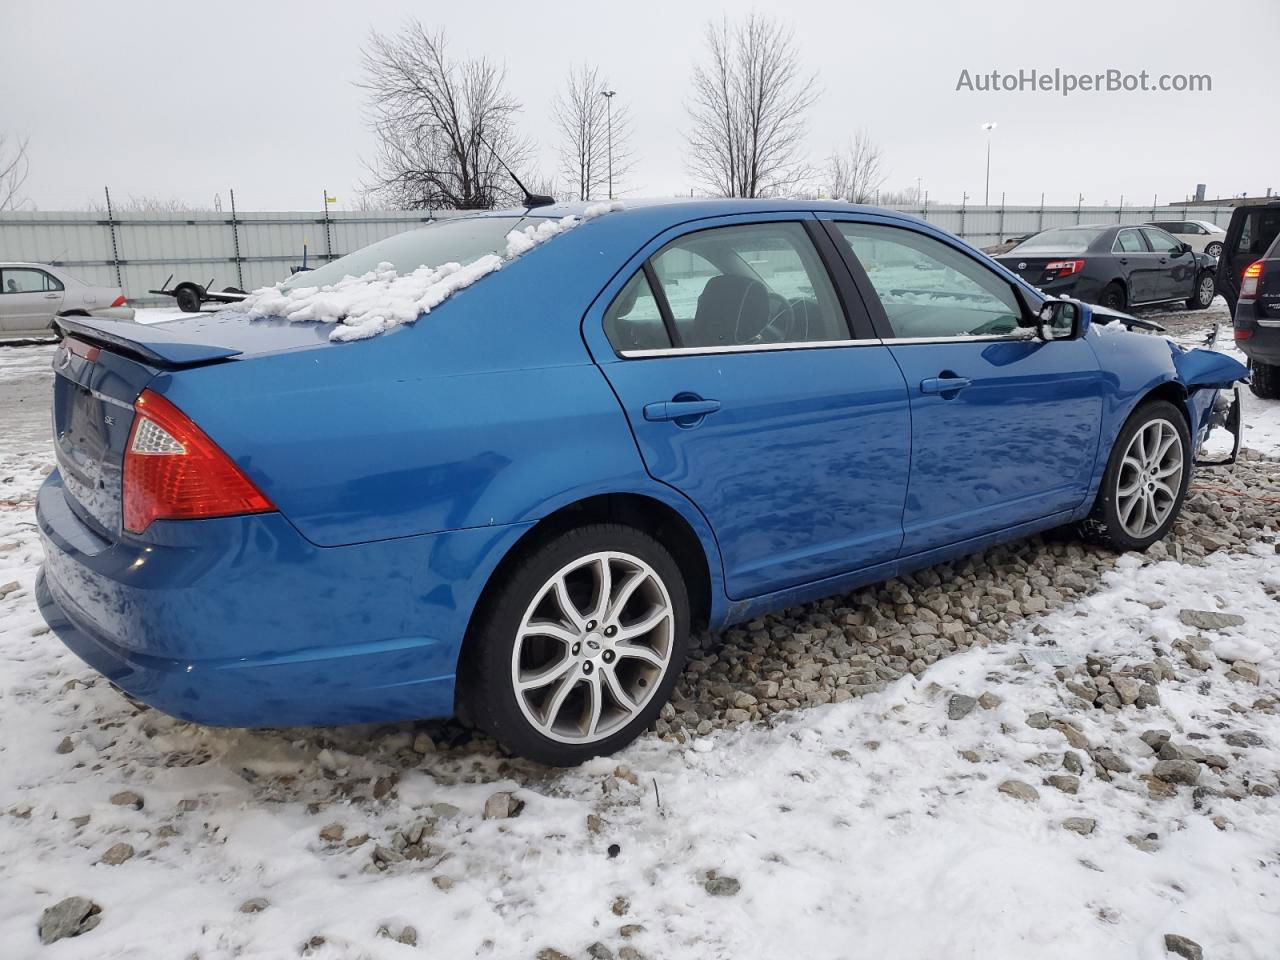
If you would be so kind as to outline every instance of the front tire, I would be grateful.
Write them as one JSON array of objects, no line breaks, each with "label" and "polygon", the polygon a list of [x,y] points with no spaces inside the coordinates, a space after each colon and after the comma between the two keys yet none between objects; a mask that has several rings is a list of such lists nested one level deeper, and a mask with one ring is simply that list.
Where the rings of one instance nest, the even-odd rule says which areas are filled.
[{"label": "front tire", "polygon": [[174,294],[176,304],[180,311],[188,313],[199,313],[201,308],[201,290],[193,285],[183,285],[178,288]]},{"label": "front tire", "polygon": [[1179,514],[1190,477],[1192,462],[1190,435],[1185,417],[1175,406],[1165,401],[1151,401],[1141,405],[1125,423],[1113,447],[1093,511],[1083,525],[1083,532],[1091,539],[1120,551],[1144,550],[1168,534]]},{"label": "front tire", "polygon": [[1263,363],[1250,358],[1248,363],[1250,374],[1250,388],[1253,393],[1260,398],[1269,400],[1280,399],[1280,365]]},{"label": "front tire", "polygon": [[485,603],[468,638],[469,662],[463,665],[462,695],[468,717],[513,753],[551,766],[568,766],[617,751],[637,738],[656,718],[679,677],[687,654],[690,618],[688,593],[678,565],[661,543],[633,527],[599,523],[568,531],[531,550]]},{"label": "front tire", "polygon": [[1192,310],[1207,309],[1211,304],[1216,294],[1216,285],[1213,273],[1208,271],[1203,271],[1197,278],[1195,289],[1192,296],[1186,302],[1187,309]]},{"label": "front tire", "polygon": [[1207,255],[1216,258],[1214,259],[1220,258],[1223,248],[1222,242],[1212,242],[1206,246],[1205,251]]}]

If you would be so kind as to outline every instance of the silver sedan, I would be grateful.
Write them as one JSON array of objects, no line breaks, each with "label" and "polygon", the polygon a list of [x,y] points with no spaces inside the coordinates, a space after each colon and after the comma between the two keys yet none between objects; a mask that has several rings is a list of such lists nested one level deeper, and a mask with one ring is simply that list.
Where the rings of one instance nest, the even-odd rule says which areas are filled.
[{"label": "silver sedan", "polygon": [[61,315],[79,315],[130,321],[134,320],[134,309],[128,305],[122,290],[117,287],[94,286],[76,278],[60,267],[31,263],[0,263],[0,338],[48,335],[54,317]]}]

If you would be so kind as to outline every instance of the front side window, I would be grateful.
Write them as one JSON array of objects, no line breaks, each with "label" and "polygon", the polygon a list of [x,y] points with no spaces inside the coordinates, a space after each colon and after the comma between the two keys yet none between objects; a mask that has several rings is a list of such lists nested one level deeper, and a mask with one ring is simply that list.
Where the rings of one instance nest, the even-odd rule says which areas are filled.
[{"label": "front side window", "polygon": [[1137,253],[1146,253],[1147,249],[1139,231],[1135,229],[1119,231],[1112,252]]},{"label": "front side window", "polygon": [[0,289],[6,294],[53,292],[62,290],[63,286],[58,280],[42,270],[26,268],[7,268],[2,271],[2,281],[0,281]]},{"label": "front side window", "polygon": [[802,225],[792,222],[735,225],[699,231],[672,241],[650,260],[671,313],[680,348],[734,347],[843,340],[850,338],[843,310],[823,264]]},{"label": "front side window", "polygon": [[905,229],[868,224],[837,223],[838,230],[864,269],[882,304],[894,338],[903,339],[978,336],[1002,336],[1014,334],[1021,322],[1022,310],[1010,284],[969,257],[933,238]]},{"label": "front side window", "polygon": [[1181,243],[1162,230],[1149,228],[1142,230],[1153,252],[1164,254],[1181,252]]},{"label": "front side window", "polygon": [[672,346],[658,305],[644,271],[640,269],[631,279],[610,305],[605,314],[604,327],[611,344],[618,353],[641,350],[664,349]]}]

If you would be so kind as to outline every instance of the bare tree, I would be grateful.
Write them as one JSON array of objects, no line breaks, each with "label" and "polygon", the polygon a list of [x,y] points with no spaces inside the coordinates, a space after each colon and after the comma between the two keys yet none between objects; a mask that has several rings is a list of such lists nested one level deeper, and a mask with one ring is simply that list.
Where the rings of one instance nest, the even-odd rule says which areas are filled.
[{"label": "bare tree", "polygon": [[825,189],[830,197],[855,203],[867,203],[873,200],[886,179],[882,164],[883,156],[880,149],[865,132],[860,130],[843,149],[832,154],[828,159],[825,174]]},{"label": "bare tree", "polygon": [[609,193],[611,180],[613,195],[618,193],[617,185],[632,168],[629,110],[625,106],[613,105],[612,99],[604,96],[607,87],[597,67],[585,64],[570,70],[565,86],[553,104],[553,116],[561,138],[560,151],[561,171],[575,200],[590,200]]},{"label": "bare tree", "polygon": [[[112,197],[112,210],[113,214],[128,213],[174,213],[204,211],[211,209],[208,205],[190,203],[175,196],[164,197],[153,195],[140,195],[130,194],[123,199]],[[106,205],[104,199],[90,198],[85,205],[85,209],[94,212],[106,213]]]},{"label": "bare tree", "polygon": [[25,202],[22,189],[29,173],[29,161],[27,157],[28,140],[11,139],[8,134],[0,133],[0,211],[19,209]]},{"label": "bare tree", "polygon": [[408,209],[438,208],[485,209],[520,198],[519,192],[503,170],[494,152],[514,170],[524,166],[529,150],[514,128],[520,105],[505,89],[505,72],[484,58],[457,60],[450,56],[444,31],[430,33],[417,20],[409,22],[396,37],[372,33],[364,52],[365,79],[361,85],[369,94],[373,114],[372,125],[378,141],[376,156],[369,166],[371,181],[364,186],[386,205]]},{"label": "bare tree", "polygon": [[706,190],[722,196],[753,197],[775,195],[800,183],[808,175],[803,161],[804,115],[819,95],[814,76],[801,73],[798,51],[791,30],[767,17],[753,12],[743,22],[732,24],[726,19],[708,25],[706,33],[710,64],[695,66],[692,102],[687,106],[693,126],[688,134],[690,171]]}]

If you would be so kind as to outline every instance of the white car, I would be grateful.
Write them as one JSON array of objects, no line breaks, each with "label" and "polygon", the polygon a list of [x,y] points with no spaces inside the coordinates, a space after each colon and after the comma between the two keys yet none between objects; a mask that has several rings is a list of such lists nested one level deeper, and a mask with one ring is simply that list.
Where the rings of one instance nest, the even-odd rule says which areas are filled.
[{"label": "white car", "polygon": [[1165,221],[1152,221],[1145,224],[1161,228],[1179,240],[1190,245],[1192,249],[1216,258],[1221,254],[1226,234],[1225,229],[1211,222],[1197,220],[1193,221]]},{"label": "white car", "polygon": [[61,315],[76,315],[132,321],[135,314],[120,288],[95,286],[78,279],[59,267],[33,263],[0,263],[0,338],[48,335],[54,317]]}]

